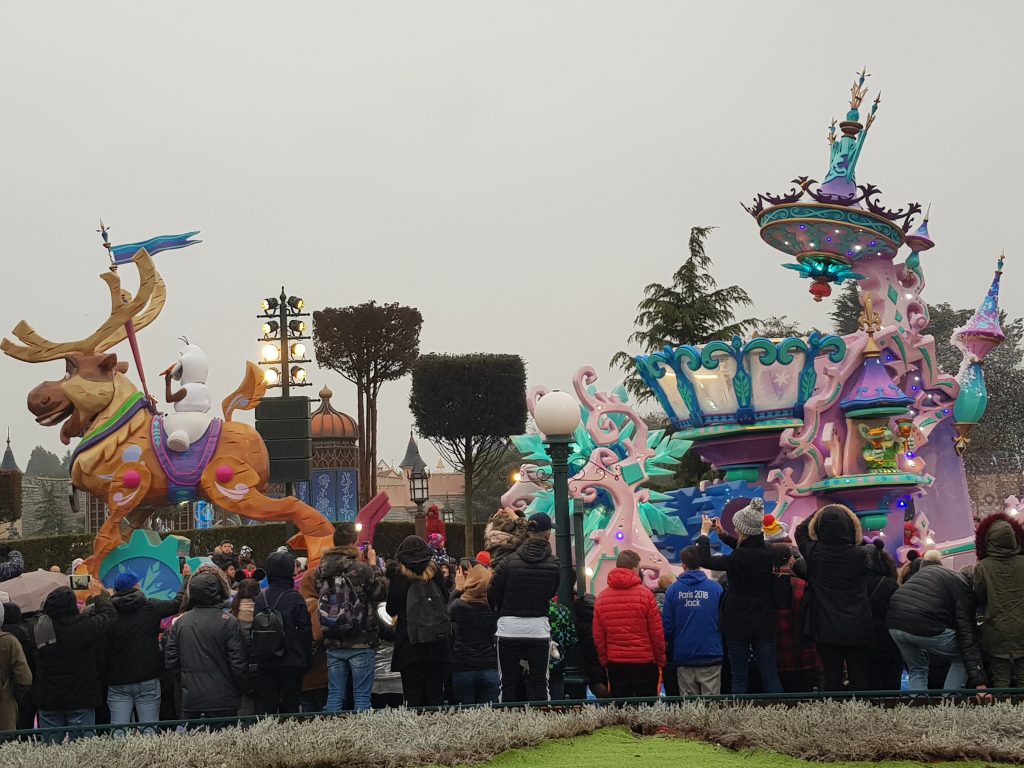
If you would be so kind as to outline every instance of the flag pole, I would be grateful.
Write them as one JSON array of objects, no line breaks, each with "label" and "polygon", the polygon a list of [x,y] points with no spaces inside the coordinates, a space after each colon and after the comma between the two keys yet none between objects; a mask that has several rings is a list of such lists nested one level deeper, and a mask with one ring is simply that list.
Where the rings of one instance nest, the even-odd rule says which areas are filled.
[{"label": "flag pole", "polygon": [[[149,391],[144,368],[141,361],[136,332],[132,318],[128,318],[125,323],[126,336],[129,343],[145,396],[151,410],[155,410],[156,401]],[[113,246],[109,240],[108,229],[100,218],[100,229],[96,231],[102,235],[103,246],[107,251],[111,262],[110,270],[116,273],[117,267],[113,251]],[[122,292],[122,302],[125,296]]]}]

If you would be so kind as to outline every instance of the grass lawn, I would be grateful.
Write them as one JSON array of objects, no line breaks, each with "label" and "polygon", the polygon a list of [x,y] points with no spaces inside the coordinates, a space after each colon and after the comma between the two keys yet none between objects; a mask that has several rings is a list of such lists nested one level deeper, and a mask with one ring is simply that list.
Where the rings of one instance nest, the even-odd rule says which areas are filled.
[{"label": "grass lawn", "polygon": [[[689,765],[704,768],[807,768],[810,763],[776,753],[757,751],[736,752],[717,746],[684,738],[666,737],[638,737],[626,728],[610,728],[588,736],[550,741],[537,747],[511,750],[484,764],[483,768],[589,768],[624,768],[631,765],[643,768],[678,768]],[[879,762],[839,762],[818,764],[830,768],[864,768],[869,765],[885,768],[918,768],[924,763],[883,761]],[[935,763],[930,765],[955,765],[959,768],[980,768],[990,764],[974,761],[954,763]]]}]

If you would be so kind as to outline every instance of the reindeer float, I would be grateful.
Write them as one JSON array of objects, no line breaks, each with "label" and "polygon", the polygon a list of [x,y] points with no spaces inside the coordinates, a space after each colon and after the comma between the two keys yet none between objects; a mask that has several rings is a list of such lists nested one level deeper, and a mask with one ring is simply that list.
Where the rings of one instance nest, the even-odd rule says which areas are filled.
[{"label": "reindeer float", "polygon": [[267,389],[260,368],[249,361],[242,385],[223,402],[223,420],[214,419],[205,435],[185,453],[169,452],[162,416],[156,412],[155,401],[141,393],[126,375],[129,366],[109,350],[155,320],[166,302],[166,287],[145,247],[138,250],[130,260],[139,272],[140,286],[136,297],[122,289],[116,265],[100,276],[110,289],[111,311],[101,326],[86,339],[57,343],[45,339],[23,320],[12,330],[21,345],[4,338],[0,345],[4,353],[23,362],[36,363],[64,360],[67,371],[61,380],[41,382],[28,395],[28,407],[38,423],[49,428],[62,423],[60,435],[63,444],[81,438],[73,453],[72,484],[105,500],[110,513],[95,540],[92,554],[84,567],[96,577],[103,558],[158,509],[179,501],[202,498],[227,511],[261,521],[293,521],[300,531],[288,544],[306,549],[312,567],[319,559],[322,551],[332,545],[333,526],[326,518],[294,497],[272,499],[263,494],[269,478],[268,453],[260,435],[251,426],[231,421],[234,411],[256,408]]}]

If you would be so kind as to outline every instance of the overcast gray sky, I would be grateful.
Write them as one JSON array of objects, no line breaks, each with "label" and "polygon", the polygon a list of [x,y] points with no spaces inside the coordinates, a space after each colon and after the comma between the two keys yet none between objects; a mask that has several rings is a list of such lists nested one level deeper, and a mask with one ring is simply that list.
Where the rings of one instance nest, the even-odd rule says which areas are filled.
[{"label": "overcast gray sky", "polygon": [[[181,334],[206,348],[213,362],[210,383],[218,401],[240,382],[245,357],[257,358],[258,301],[285,286],[316,308],[378,299],[421,308],[423,352],[517,352],[527,360],[529,381],[566,389],[577,366],[593,363],[608,385],[607,360],[625,343],[644,284],[667,280],[683,257],[691,225],[718,225],[709,245],[720,284],[740,283],[752,294],[757,316],[783,315],[824,327],[830,303],[813,304],[804,281],[778,266],[782,256],[760,242],[754,221],[737,205],[760,191],[783,191],[798,173],[821,179],[827,168],[826,126],[832,117],[842,118],[854,72],[866,63],[884,100],[858,167],[858,181],[877,183],[891,208],[912,200],[933,203],[931,229],[938,246],[923,257],[929,301],[974,306],[984,294],[998,250],[1008,249],[1003,306],[1016,316],[1024,262],[1016,253],[1022,162],[1012,149],[1022,125],[1021,3],[887,2],[720,2],[563,0],[366,2],[7,2],[0,32],[0,89],[4,103],[0,213],[6,279],[0,331],[26,317],[47,337],[81,338],[105,317],[104,255],[94,230],[101,215],[118,243],[200,228],[204,244],[156,257],[169,287],[168,307],[140,339],[150,381],[176,358]],[[24,395],[38,380],[62,375],[60,363],[32,366],[3,357],[0,424],[10,424],[22,467],[36,442],[58,450],[57,430],[37,427],[24,407]],[[380,407],[381,457],[399,461],[410,431],[407,380],[384,387]],[[354,391],[331,372],[313,372],[312,381],[334,387],[337,407],[354,409]]]}]

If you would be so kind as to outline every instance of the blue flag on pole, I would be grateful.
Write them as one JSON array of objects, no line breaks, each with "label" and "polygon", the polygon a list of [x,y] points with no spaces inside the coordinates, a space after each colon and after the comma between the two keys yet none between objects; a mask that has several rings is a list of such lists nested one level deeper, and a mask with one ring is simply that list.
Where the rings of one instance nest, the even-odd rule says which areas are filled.
[{"label": "blue flag on pole", "polygon": [[190,240],[199,230],[178,235],[160,236],[141,242],[113,246],[110,251],[114,259],[114,264],[124,264],[129,263],[137,252],[144,248],[151,256],[164,251],[184,248],[202,242],[198,240]]}]

